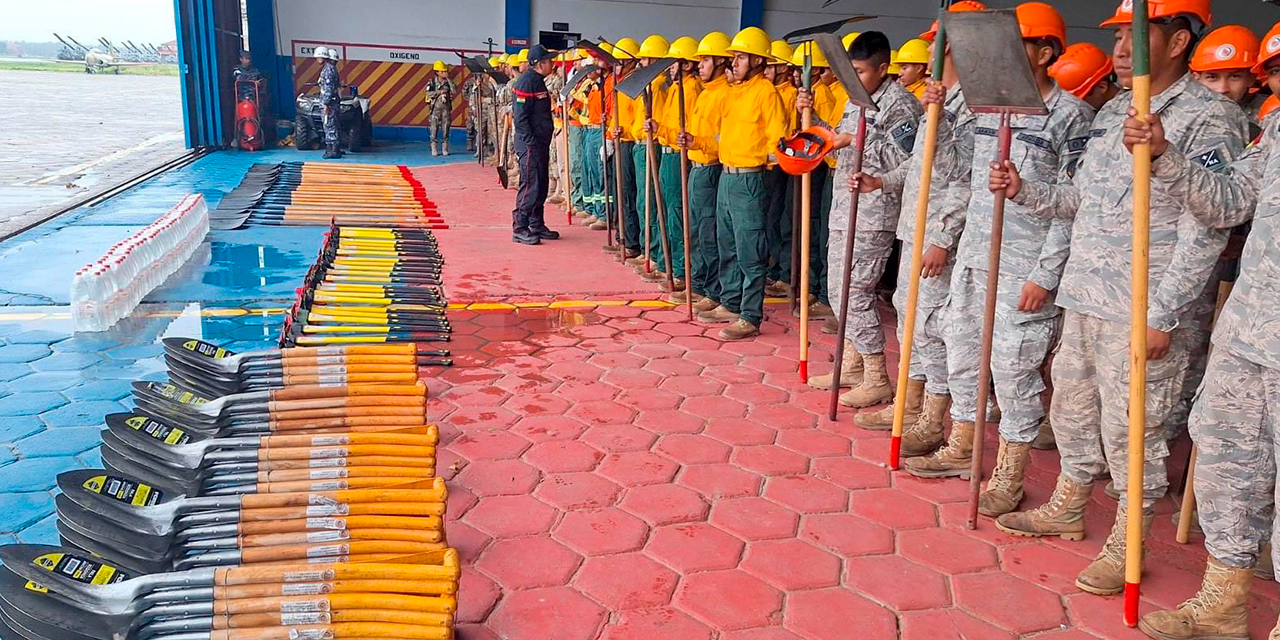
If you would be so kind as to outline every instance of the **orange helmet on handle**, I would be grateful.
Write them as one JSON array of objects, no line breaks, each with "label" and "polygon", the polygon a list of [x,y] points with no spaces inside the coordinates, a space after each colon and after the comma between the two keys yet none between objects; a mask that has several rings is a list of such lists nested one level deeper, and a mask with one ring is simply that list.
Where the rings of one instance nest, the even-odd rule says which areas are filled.
[{"label": "orange helmet on handle", "polygon": [[1266,63],[1280,55],[1280,22],[1272,27],[1262,39],[1257,64],[1254,71],[1260,74],[1264,72],[1264,68]]},{"label": "orange helmet on handle", "polygon": [[1076,43],[1067,47],[1065,51],[1049,69],[1049,73],[1063,89],[1082,99],[1101,81],[1113,73],[1114,65],[1111,59],[1101,48],[1089,43]]},{"label": "orange helmet on handle", "polygon": [[834,135],[830,129],[818,126],[812,126],[778,142],[775,152],[779,167],[791,175],[802,175],[815,169],[833,149]]},{"label": "orange helmet on handle", "polygon": [[1016,10],[1017,20],[1024,40],[1036,40],[1045,39],[1057,41],[1057,53],[1062,53],[1066,48],[1066,30],[1065,23],[1061,15],[1050,5],[1043,2],[1028,2],[1017,5]]},{"label": "orange helmet on handle", "polygon": [[[989,9],[985,4],[976,0],[959,0],[951,5],[948,10],[951,12],[960,12],[981,11]],[[938,22],[936,19],[932,24],[929,30],[921,34],[920,38],[928,42],[932,43],[936,36],[939,26]]]},{"label": "orange helmet on handle", "polygon": [[1191,71],[1202,72],[1241,69],[1251,69],[1257,64],[1261,43],[1255,34],[1247,28],[1235,24],[1217,28],[1204,37],[1198,45],[1191,59],[1190,65]]},{"label": "orange helmet on handle", "polygon": [[1273,94],[1264,101],[1259,110],[1259,121],[1263,121],[1277,109],[1280,105],[1280,96]]},{"label": "orange helmet on handle", "polygon": [[[1201,29],[1211,24],[1210,0],[1148,0],[1148,18],[1153,19],[1185,16],[1199,19]],[[1105,27],[1114,27],[1132,23],[1133,13],[1133,0],[1123,0],[1117,9],[1115,15],[1111,18],[1102,22],[1100,26]]]}]

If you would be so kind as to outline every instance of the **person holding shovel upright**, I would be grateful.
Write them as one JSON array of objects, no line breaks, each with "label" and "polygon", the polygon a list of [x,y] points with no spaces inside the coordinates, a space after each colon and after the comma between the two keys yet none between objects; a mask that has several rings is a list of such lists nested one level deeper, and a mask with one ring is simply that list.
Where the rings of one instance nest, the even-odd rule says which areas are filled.
[{"label": "person holding shovel upright", "polygon": [[[849,182],[850,164],[841,157],[836,166],[835,183],[842,186],[833,195],[829,225],[828,268],[836,276],[828,279],[829,298],[838,305],[843,296],[840,288],[847,233],[855,233],[854,254],[846,313],[849,328],[838,386],[854,388],[840,398],[852,406],[865,406],[887,401],[894,393],[888,379],[884,353],[886,340],[877,309],[876,287],[891,256],[901,205],[898,194],[882,192],[862,194],[856,229],[850,229],[848,215],[852,192],[843,186]],[[906,162],[912,150],[923,110],[918,100],[903,86],[890,80],[887,75],[890,47],[887,37],[882,32],[868,31],[852,41],[848,49],[853,66],[879,110],[867,118],[863,171],[872,174],[883,174]],[[834,149],[843,149],[853,145],[860,107],[849,104],[836,125]],[[836,375],[827,374],[809,377],[808,386],[829,391]],[[813,96],[806,92],[796,99],[801,109],[813,107]]]},{"label": "person holding shovel upright", "polygon": [[[657,112],[655,132],[660,146],[660,165],[659,174],[666,219],[666,233],[671,255],[673,286],[668,301],[679,304],[685,303],[686,266],[683,259],[684,255],[680,153],[677,139],[680,132],[680,101],[683,96],[685,118],[694,113],[695,105],[703,86],[697,72],[697,57],[698,41],[685,35],[670,44],[668,56],[679,60],[668,69],[668,89],[665,95],[665,103]],[[683,92],[676,84],[682,82]]]},{"label": "person holding shovel upright", "polygon": [[[1115,522],[1099,556],[1077,576],[1076,587],[1098,595],[1116,594],[1124,590],[1128,472],[1128,435],[1130,315],[1123,302],[1132,299],[1133,181],[1130,150],[1135,141],[1126,136],[1126,119],[1136,114],[1129,94],[1122,94],[1105,105],[1094,120],[1072,184],[1053,184],[1040,180],[1023,180],[1012,161],[990,172],[989,188],[1004,191],[1011,202],[1038,216],[1074,218],[1072,247],[1055,301],[1065,310],[1061,343],[1054,362],[1051,421],[1061,458],[1061,471],[1054,493],[1044,505],[1028,511],[1007,513],[997,518],[997,528],[1017,536],[1057,536],[1076,541],[1085,536],[1084,513],[1095,478],[1109,472],[1121,494]],[[1213,189],[1187,192],[1175,181],[1162,178],[1165,151],[1173,151],[1213,171],[1223,171],[1243,151],[1249,129],[1240,107],[1193,80],[1187,65],[1196,39],[1210,23],[1210,0],[1163,0],[1149,2],[1151,107],[1170,142],[1161,148],[1152,143],[1153,171],[1150,212],[1150,298],[1148,319],[1143,496],[1142,534],[1149,530],[1154,502],[1166,494],[1168,449],[1163,424],[1177,402],[1189,355],[1189,337],[1185,325],[1227,242],[1227,231],[1209,228],[1196,220],[1197,212],[1228,211],[1237,205]],[[1113,60],[1122,85],[1133,86],[1135,55],[1131,3],[1125,1],[1103,25],[1117,30]]]}]

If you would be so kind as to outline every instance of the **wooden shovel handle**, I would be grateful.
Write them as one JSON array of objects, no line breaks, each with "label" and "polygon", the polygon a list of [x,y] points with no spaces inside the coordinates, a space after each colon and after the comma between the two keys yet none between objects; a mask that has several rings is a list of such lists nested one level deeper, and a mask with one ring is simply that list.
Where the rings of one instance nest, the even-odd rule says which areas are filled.
[{"label": "wooden shovel handle", "polygon": [[457,582],[450,580],[405,580],[379,579],[375,580],[343,580],[289,584],[271,583],[214,587],[214,599],[233,601],[280,597],[312,597],[326,594],[349,593],[414,594],[438,599],[443,607],[449,607],[450,612],[456,610],[456,598]]},{"label": "wooden shovel handle", "polygon": [[272,429],[278,431],[293,431],[311,429],[353,427],[357,425],[401,425],[418,426],[424,424],[425,417],[420,407],[353,407],[349,408],[299,412],[291,412],[287,418],[272,417],[269,423]]},{"label": "wooden shovel handle", "polygon": [[363,444],[353,444],[327,447],[264,448],[258,451],[258,460],[313,459],[342,458],[360,456],[435,457],[436,447],[425,445]]},{"label": "wooden shovel handle", "polygon": [[358,384],[333,386],[320,384],[299,385],[276,390],[271,392],[272,401],[281,401],[324,398],[334,398],[368,396],[426,396],[426,384],[421,382],[402,385],[380,385]]},{"label": "wooden shovel handle", "polygon": [[359,433],[320,435],[285,435],[269,436],[263,439],[261,446],[265,448],[328,447],[340,445],[380,444],[414,446],[435,446],[437,438],[431,435],[417,435],[386,432],[382,433]]},{"label": "wooden shovel handle", "polygon": [[299,469],[287,469],[267,471],[259,471],[255,481],[259,483],[274,483],[355,478],[410,478],[419,479],[433,477],[435,467],[405,467],[351,466],[349,467],[334,467]]},{"label": "wooden shovel handle", "polygon": [[393,370],[404,367],[413,367],[416,362],[416,354],[376,355],[364,355],[354,354],[339,358],[337,362],[329,361],[321,362],[320,358],[307,359],[303,358],[291,359],[282,365],[283,373],[291,375],[295,374],[300,375],[312,374],[317,375],[332,373],[371,372]]},{"label": "wooden shovel handle", "polygon": [[424,469],[434,469],[436,460],[432,457],[384,456],[351,456],[320,459],[276,460],[259,461],[259,469],[263,471],[291,470],[358,466],[373,467],[414,467]]},{"label": "wooden shovel handle", "polygon": [[408,395],[368,395],[333,398],[303,399],[284,401],[274,401],[268,404],[268,408],[273,417],[283,420],[301,417],[306,412],[316,410],[346,409],[356,407],[424,407],[426,396]]},{"label": "wooden shovel handle", "polygon": [[270,535],[281,533],[336,530],[348,530],[358,528],[375,528],[438,530],[442,527],[442,520],[434,516],[419,517],[407,516],[389,516],[371,515],[369,516],[352,516],[325,518],[308,518],[245,523],[241,523],[238,528],[241,536]]},{"label": "wooden shovel handle", "polygon": [[326,625],[315,625],[284,627],[265,627],[245,629],[231,629],[210,631],[209,640],[295,640],[301,637],[332,638],[336,640],[449,640],[453,638],[452,629],[448,627],[422,627],[407,625],[373,622],[358,622],[354,623],[337,623]]},{"label": "wooden shovel handle", "polygon": [[423,480],[424,478],[412,476],[408,477],[363,477],[320,480],[293,481],[258,483],[255,488],[258,493],[274,493],[272,494],[340,490],[371,489],[402,485]]},{"label": "wooden shovel handle", "polygon": [[378,384],[385,385],[411,383],[418,380],[416,368],[414,370],[401,372],[380,372],[312,375],[305,374],[299,375],[284,375],[282,380],[286,387],[298,385],[349,384]]},{"label": "wooden shovel handle", "polygon": [[337,609],[330,611],[308,611],[240,614],[229,616],[217,616],[213,618],[213,626],[214,630],[228,628],[252,628],[282,626],[295,626],[299,624],[327,624],[351,622],[379,622],[414,625],[429,627],[445,627],[453,624],[453,616],[449,614],[429,612],[406,611],[376,608],[378,596],[364,596],[368,601],[357,607]]},{"label": "wooden shovel handle", "polygon": [[[437,529],[433,530],[413,528],[398,529],[394,528],[350,528],[341,530],[305,531],[239,536],[238,541],[239,548],[245,549],[261,547],[271,547],[289,545],[311,545],[352,541],[370,541],[375,540],[414,543],[440,543],[443,539],[443,533]],[[432,550],[440,548],[436,545]]]},{"label": "wooden shovel handle", "polygon": [[241,497],[241,509],[255,509],[259,508],[340,505],[344,505],[375,502],[430,502],[443,503],[448,496],[441,478],[416,482],[399,488],[292,493],[264,495],[248,494]]},{"label": "wooden shovel handle", "polygon": [[387,345],[380,344],[376,345],[349,345],[338,347],[329,346],[323,347],[297,347],[281,350],[281,357],[288,360],[295,357],[310,358],[323,358],[336,356],[363,355],[413,355],[416,351],[416,345],[410,344],[401,344]]},{"label": "wooden shovel handle", "polygon": [[294,560],[336,556],[347,556],[384,553],[403,554],[438,550],[444,548],[444,544],[437,542],[429,542],[425,543],[406,541],[368,540],[348,540],[332,543],[283,545],[245,548],[241,550],[241,560],[243,564],[252,564],[285,560]]},{"label": "wooden shovel handle", "polygon": [[333,509],[322,509],[303,507],[286,507],[242,510],[240,514],[241,522],[261,522],[276,519],[303,519],[311,517],[366,515],[425,516],[444,516],[446,506],[441,502],[378,502],[346,505]]},{"label": "wooden shovel handle", "polygon": [[404,595],[400,594],[363,592],[339,592],[335,590],[321,595],[279,596],[261,596],[250,599],[228,599],[216,591],[213,606],[213,615],[237,615],[257,613],[278,613],[282,611],[333,611],[345,609],[361,609],[376,608],[369,605],[381,605],[377,608],[443,614],[450,614],[456,610],[456,602],[452,597],[438,596]]},{"label": "wooden shovel handle", "polygon": [[215,570],[215,584],[228,586],[242,584],[320,582],[339,580],[369,580],[388,579],[411,580],[458,580],[460,569],[455,566],[420,565],[377,563],[348,563],[316,567],[303,562],[273,567],[236,567]]}]

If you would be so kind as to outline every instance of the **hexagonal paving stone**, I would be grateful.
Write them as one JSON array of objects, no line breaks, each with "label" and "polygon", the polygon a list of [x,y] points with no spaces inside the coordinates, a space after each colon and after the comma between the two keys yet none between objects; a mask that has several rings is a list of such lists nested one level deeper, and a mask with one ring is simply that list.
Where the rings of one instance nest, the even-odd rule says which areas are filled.
[{"label": "hexagonal paving stone", "polygon": [[730,447],[712,438],[702,435],[675,434],[664,436],[658,444],[656,451],[684,464],[701,464],[726,462],[730,454]]},{"label": "hexagonal paving stone", "polygon": [[630,348],[630,353],[647,359],[670,358],[678,358],[683,356],[687,350],[683,347],[672,344],[654,341],[648,343],[636,345]]},{"label": "hexagonal paving stone", "polygon": [[850,497],[851,501],[850,512],[872,520],[896,530],[937,526],[936,507],[927,502],[891,489],[869,489],[853,492]]},{"label": "hexagonal paving stone", "polygon": [[714,502],[710,520],[711,522],[748,541],[786,538],[795,536],[799,518],[795,512],[761,498],[750,497]]},{"label": "hexagonal paving stone", "polygon": [[706,420],[678,410],[665,409],[640,411],[633,423],[637,426],[658,434],[687,433],[696,433],[703,430]]},{"label": "hexagonal paving stone", "polygon": [[14,445],[22,456],[26,458],[64,456],[72,456],[101,445],[100,427],[73,427],[47,430],[18,441]]},{"label": "hexagonal paving stone", "polygon": [[646,389],[656,387],[662,380],[662,376],[656,373],[637,368],[616,368],[607,370],[600,380],[624,389]]},{"label": "hexagonal paving stone", "polygon": [[[451,424],[469,431],[477,431],[482,428],[493,430],[504,429],[515,423],[520,417],[506,408],[490,406],[460,406],[449,413],[447,420]],[[436,401],[445,402],[437,398]],[[433,402],[430,398],[427,402]]]},{"label": "hexagonal paving stone", "polygon": [[52,353],[48,346],[44,344],[12,344],[5,346],[0,346],[0,363],[29,363],[48,356]]},{"label": "hexagonal paving stone", "polygon": [[[16,416],[37,415],[50,411],[67,404],[67,399],[59,393],[53,392],[17,392],[0,398],[0,416]],[[116,411],[123,407],[116,404]],[[98,417],[99,421],[103,414],[99,413]]]},{"label": "hexagonal paving stone", "polygon": [[[611,371],[617,369],[634,369],[638,370],[645,365],[648,359],[628,353],[621,353],[611,349],[612,352],[595,352],[587,362],[600,368],[604,371]],[[624,345],[623,351],[630,348],[630,345]]]},{"label": "hexagonal paving stone", "polygon": [[496,538],[501,538],[542,533],[550,530],[557,516],[555,509],[531,496],[496,496],[485,498],[467,512],[462,519],[478,529]]},{"label": "hexagonal paving stone", "polygon": [[814,429],[789,429],[779,431],[777,444],[786,448],[811,457],[848,456],[851,450],[851,444],[848,438],[840,435]]},{"label": "hexagonal paving stone", "polygon": [[[1014,640],[1014,635],[991,626],[959,609],[943,609],[903,612],[900,618],[901,636],[903,640],[965,640],[971,638],[981,638],[985,640]],[[1093,636],[1073,631],[1036,635],[1037,640],[1096,640]]]},{"label": "hexagonal paving stone", "polygon": [[568,415],[572,416],[589,424],[605,424],[618,425],[631,423],[634,415],[633,409],[623,403],[607,400],[603,401],[588,401],[578,403],[569,410]]},{"label": "hexagonal paving stone", "polygon": [[619,509],[612,508],[570,512],[565,514],[562,520],[553,533],[556,538],[587,556],[605,555],[637,550],[643,546],[649,527],[642,521]]},{"label": "hexagonal paving stone", "polygon": [[548,476],[536,487],[535,495],[547,503],[566,510],[602,508],[613,505],[620,490],[617,485],[593,473],[587,472],[553,474]]},{"label": "hexagonal paving stone", "polygon": [[479,497],[499,495],[520,495],[529,493],[538,485],[541,475],[537,469],[519,460],[478,460],[467,465],[457,476],[457,482],[466,487]]},{"label": "hexagonal paving stone", "polygon": [[941,574],[931,569],[911,562],[899,556],[862,557],[849,560],[847,573],[849,584],[860,594],[897,611],[937,608],[950,605],[950,598],[945,579]]},{"label": "hexagonal paving stone", "polygon": [[462,623],[483,621],[493,610],[502,593],[501,589],[496,583],[479,571],[463,571],[459,583],[457,598],[457,611],[455,615],[456,621]]},{"label": "hexagonal paving stone", "polygon": [[779,626],[773,626],[769,627],[760,627],[729,632],[721,634],[720,640],[803,640],[803,639]]},{"label": "hexagonal paving stone", "polygon": [[519,394],[507,400],[503,406],[510,409],[517,414],[526,416],[541,415],[560,415],[567,411],[571,405],[567,400],[550,394]]},{"label": "hexagonal paving stone", "polygon": [[761,445],[757,446],[739,446],[735,450],[731,460],[734,464],[767,476],[776,476],[802,474],[808,471],[810,460],[804,456],[775,445]]},{"label": "hexagonal paving stone", "polygon": [[36,492],[0,494],[0,500],[5,504],[5,509],[0,510],[0,534],[10,534],[19,532],[34,524],[54,511],[54,504],[53,497],[47,492]]},{"label": "hexagonal paving stone", "polygon": [[617,398],[618,403],[643,411],[650,410],[675,409],[680,406],[684,399],[678,394],[665,390],[653,388],[625,389]]},{"label": "hexagonal paving stone", "polygon": [[676,596],[677,605],[720,630],[729,630],[760,626],[768,623],[774,614],[782,608],[782,593],[755,577],[740,570],[733,569],[691,575],[686,577]]},{"label": "hexagonal paving stone", "polygon": [[817,424],[817,415],[811,413],[791,404],[758,404],[752,406],[748,418],[767,426],[778,429],[803,429],[812,427]]},{"label": "hexagonal paving stone", "polygon": [[466,487],[450,487],[446,501],[446,512],[451,519],[459,519],[479,502],[479,498]]},{"label": "hexagonal paving stone", "polygon": [[[725,391],[726,397],[748,403],[765,404],[782,403],[787,401],[790,396],[786,391],[769,385],[754,382],[746,383],[725,381],[730,383]],[[759,372],[747,369],[755,375],[760,376]]]},{"label": "hexagonal paving stone", "polygon": [[563,415],[541,415],[522,417],[511,429],[512,433],[519,435],[532,442],[576,439],[587,429],[587,425],[580,421]]},{"label": "hexagonal paving stone", "polygon": [[[943,528],[903,531],[897,535],[897,547],[899,554],[918,563],[935,569],[943,573],[951,575],[998,568],[997,557],[995,547],[958,532]],[[1049,548],[1045,545],[1033,545],[1038,547]]]},{"label": "hexagonal paving stone", "polygon": [[1063,595],[1080,593],[1079,588],[1075,586],[1075,581],[1079,573],[1090,564],[1091,559],[1050,544],[1013,544],[1000,550],[1001,566],[1003,570],[1024,580]]},{"label": "hexagonal paving stone", "polygon": [[952,578],[952,586],[957,604],[980,619],[988,621],[1000,628],[1022,634],[1054,628],[1066,621],[1065,611],[1058,595],[1010,574],[998,572],[957,575]]},{"label": "hexagonal paving stone", "polygon": [[[152,343],[150,344],[139,344],[118,346],[104,351],[109,358],[116,360],[133,360],[156,357],[163,355],[164,351],[163,344]],[[277,322],[281,319],[277,317]]]},{"label": "hexagonal paving stone", "polygon": [[773,429],[752,421],[733,418],[715,418],[708,421],[704,434],[731,445],[737,446],[760,445],[770,444],[774,442],[778,432]]},{"label": "hexagonal paving stone", "polygon": [[581,556],[545,535],[496,540],[485,550],[476,566],[492,577],[505,589],[524,589],[566,585],[583,560]]},{"label": "hexagonal paving stone", "polygon": [[750,545],[741,566],[745,570],[761,578],[775,587],[785,591],[790,591],[835,586],[840,583],[841,563],[838,558],[812,545],[797,539],[757,542]]},{"label": "hexagonal paving stone", "polygon": [[615,425],[601,425],[592,427],[582,436],[581,441],[607,453],[619,453],[643,451],[648,451],[657,439],[656,435],[648,431],[629,425],[613,424]]},{"label": "hexagonal paving stone", "polygon": [[21,416],[17,417],[6,417],[0,420],[0,444],[13,442],[39,432],[46,428],[37,416]]},{"label": "hexagonal paving stone", "polygon": [[60,543],[56,524],[58,518],[54,515],[49,515],[18,533],[17,536],[18,542],[26,544],[37,544],[56,545]]},{"label": "hexagonal paving stone", "polygon": [[54,343],[50,346],[56,352],[102,352],[107,351],[119,345],[118,341],[109,337],[83,333]]},{"label": "hexagonal paving stone", "polygon": [[802,514],[824,513],[845,511],[848,499],[847,491],[812,476],[770,477],[766,482],[763,496]]},{"label": "hexagonal paving stone", "polygon": [[740,418],[746,415],[747,405],[723,396],[689,398],[680,406],[683,411],[707,418]]},{"label": "hexagonal paving stone", "polygon": [[581,402],[611,400],[620,394],[621,390],[609,384],[597,382],[583,382],[567,381],[557,388],[556,395],[573,403]]},{"label": "hexagonal paving stone", "polygon": [[602,462],[597,472],[626,487],[670,482],[680,467],[676,463],[660,455],[649,452],[632,452],[608,455]]},{"label": "hexagonal paving stone", "polygon": [[693,490],[710,499],[733,498],[758,495],[762,481],[761,477],[744,470],[732,464],[727,463],[690,466],[683,469],[676,482]]},{"label": "hexagonal paving stone", "polygon": [[35,329],[15,333],[5,337],[5,341],[11,344],[33,344],[48,345],[68,339],[70,337],[67,333],[63,332]]},{"label": "hexagonal paving stone", "polygon": [[95,426],[104,424],[105,415],[123,411],[124,407],[120,402],[110,401],[88,401],[68,404],[52,410],[40,413],[40,417],[49,427]]},{"label": "hexagonal paving stone", "polygon": [[784,616],[784,627],[814,640],[849,640],[849,621],[857,620],[858,639],[888,640],[897,638],[896,618],[891,611],[864,598],[847,589],[837,587],[828,589],[807,591],[790,594]]},{"label": "hexagonal paving stone", "polygon": [[[91,401],[96,400],[109,401],[120,400],[131,394],[130,381],[124,380],[95,380],[74,386],[64,391],[64,395],[73,401]],[[71,374],[79,378],[83,378],[78,374]],[[48,375],[61,375],[59,374],[44,374]]]},{"label": "hexagonal paving stone", "polygon": [[688,377],[699,376],[703,370],[703,366],[697,363],[684,358],[663,358],[649,361],[643,368],[666,377]]},{"label": "hexagonal paving stone", "polygon": [[565,381],[598,381],[605,372],[603,368],[587,362],[570,361],[572,362],[559,362],[552,365],[545,370],[546,375],[553,376]]},{"label": "hexagonal paving stone", "polygon": [[666,638],[683,640],[712,640],[712,630],[685,614],[670,607],[659,607],[650,609],[628,610],[620,613],[615,623],[605,628],[602,640],[655,640],[659,638]]},{"label": "hexagonal paving stone", "polygon": [[469,564],[474,563],[478,558],[483,549],[487,547],[492,540],[488,535],[463,522],[456,520],[450,520],[447,525],[448,544],[452,548],[456,549],[462,562]]},{"label": "hexagonal paving stone", "polygon": [[627,493],[620,506],[625,510],[638,516],[650,524],[655,526],[676,523],[700,521],[704,519],[710,508],[709,503],[696,493],[686,488],[670,484],[658,484],[632,488]]},{"label": "hexagonal paving stone", "polygon": [[850,490],[856,490],[870,488],[882,488],[890,486],[890,473],[887,468],[849,457],[834,457],[813,460],[811,472],[814,476]]},{"label": "hexagonal paving stone", "polygon": [[54,392],[63,391],[83,382],[84,376],[78,372],[58,372],[34,372],[11,381],[8,386],[12,391],[33,392],[49,391]]},{"label": "hexagonal paving stone", "polygon": [[559,379],[551,377],[535,372],[526,372],[515,374],[509,374],[497,380],[494,385],[515,394],[524,394],[547,393],[553,392],[560,383]]},{"label": "hexagonal paving stone", "polygon": [[800,538],[806,540],[846,558],[864,555],[879,555],[894,552],[894,538],[893,531],[874,522],[846,514],[826,514],[806,517],[801,525]]},{"label": "hexagonal paving stone", "polygon": [[668,378],[662,381],[660,388],[677,393],[688,398],[694,398],[716,396],[722,393],[725,387],[722,383],[709,378],[694,376],[677,376]]},{"label": "hexagonal paving stone", "polygon": [[604,454],[584,443],[576,441],[554,441],[534,444],[521,458],[548,473],[558,473],[580,471],[589,471],[595,468],[603,458]]},{"label": "hexagonal paving stone", "polygon": [[707,523],[692,523],[671,525],[657,528],[653,533],[645,549],[647,553],[685,575],[695,572],[731,568],[737,566],[745,545],[743,541]]},{"label": "hexagonal paving stone", "polygon": [[532,445],[528,440],[505,431],[490,430],[466,432],[451,443],[448,448],[469,460],[494,459],[506,459],[518,457]]},{"label": "hexagonal paving stone", "polygon": [[31,458],[21,459],[0,468],[0,493],[39,491],[50,491],[56,484],[56,476],[62,472],[79,468],[79,464],[73,457],[63,456],[61,457]]},{"label": "hexagonal paving stone", "polygon": [[574,581],[574,586],[605,606],[612,611],[660,606],[669,603],[679,578],[675,573],[642,554],[633,553],[620,555],[590,558],[582,567]]},{"label": "hexagonal paving stone", "polygon": [[97,353],[84,353],[68,352],[66,353],[55,353],[46,357],[31,362],[29,366],[38,371],[79,371],[97,364],[103,360]]}]

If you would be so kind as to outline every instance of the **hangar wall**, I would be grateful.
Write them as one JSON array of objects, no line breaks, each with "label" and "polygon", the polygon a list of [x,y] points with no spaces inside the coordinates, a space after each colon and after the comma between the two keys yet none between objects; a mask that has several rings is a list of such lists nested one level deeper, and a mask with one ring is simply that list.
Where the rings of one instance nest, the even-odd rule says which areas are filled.
[{"label": "hangar wall", "polygon": [[504,38],[504,0],[363,0],[355,3],[350,0],[275,0],[277,44],[279,54],[288,55],[292,40],[383,45],[425,48],[423,58],[430,62],[439,59],[456,64],[455,50],[486,50],[482,43],[491,37],[500,44]]},{"label": "hangar wall", "polygon": [[660,33],[672,37],[683,35],[701,36],[710,31],[723,31],[731,34],[738,30],[741,0],[532,0],[531,38],[536,41],[539,31],[550,31],[554,21],[568,23],[568,32],[579,33],[585,38],[603,37],[611,41],[626,36],[639,38],[652,33]]}]

